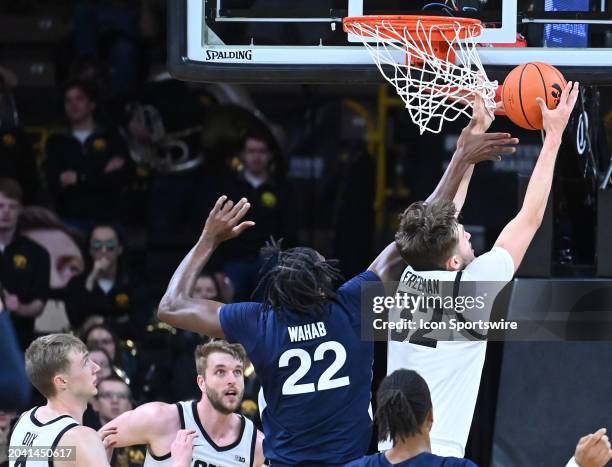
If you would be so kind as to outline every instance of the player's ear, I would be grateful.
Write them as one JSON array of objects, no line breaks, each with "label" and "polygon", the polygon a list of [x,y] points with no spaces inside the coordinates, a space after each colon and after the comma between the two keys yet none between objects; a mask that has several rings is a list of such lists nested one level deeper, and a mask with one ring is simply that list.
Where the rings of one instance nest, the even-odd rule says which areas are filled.
[{"label": "player's ear", "polygon": [[199,374],[198,373],[196,380],[198,386],[202,391],[204,390],[204,386],[205,380],[203,376]]},{"label": "player's ear", "polygon": [[458,255],[453,255],[446,261],[445,266],[447,271],[456,271],[460,269],[461,269],[461,263],[460,259]]},{"label": "player's ear", "polygon": [[58,391],[64,390],[67,386],[68,382],[65,374],[58,374],[54,376],[53,381],[53,382],[55,386]]},{"label": "player's ear", "polygon": [[434,421],[433,413],[433,409],[430,409],[427,414],[425,420],[425,422],[429,425],[429,429],[431,429],[432,426]]}]

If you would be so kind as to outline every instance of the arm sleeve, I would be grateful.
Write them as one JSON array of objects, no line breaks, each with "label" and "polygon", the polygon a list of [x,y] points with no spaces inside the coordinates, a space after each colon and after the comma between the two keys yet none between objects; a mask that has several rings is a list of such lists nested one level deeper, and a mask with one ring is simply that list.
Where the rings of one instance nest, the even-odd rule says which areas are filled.
[{"label": "arm sleeve", "polygon": [[243,345],[247,353],[250,354],[257,343],[259,335],[259,322],[263,314],[263,304],[254,302],[241,302],[243,303],[228,304],[223,306],[220,311],[220,320],[223,331],[227,341],[231,343],[239,343]]},{"label": "arm sleeve", "polygon": [[469,280],[482,281],[490,281],[509,282],[512,278],[514,274],[514,263],[512,257],[508,251],[501,247],[493,247],[490,251],[474,259],[465,269],[465,273],[469,276]]},{"label": "arm sleeve", "polygon": [[2,357],[0,360],[0,410],[13,410],[19,407],[23,407],[29,403],[31,388],[25,370],[24,356],[19,347],[10,318],[9,312],[0,311],[0,348],[0,354]]}]

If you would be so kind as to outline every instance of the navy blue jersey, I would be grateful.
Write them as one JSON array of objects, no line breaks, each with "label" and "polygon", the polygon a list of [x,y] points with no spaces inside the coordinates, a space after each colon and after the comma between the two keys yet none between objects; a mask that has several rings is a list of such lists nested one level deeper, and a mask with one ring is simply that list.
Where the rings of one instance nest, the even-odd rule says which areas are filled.
[{"label": "navy blue jersey", "polygon": [[409,459],[396,464],[392,464],[388,461],[383,453],[378,453],[349,463],[345,467],[435,467],[478,467],[475,463],[469,460],[452,457],[442,457],[429,453],[422,453]]},{"label": "navy blue jersey", "polygon": [[371,394],[373,343],[361,341],[361,285],[367,281],[381,282],[375,273],[367,271],[346,282],[337,290],[337,298],[328,302],[323,313],[318,315],[293,312],[284,309],[281,316],[273,310],[268,310],[260,303],[239,303],[222,306],[220,320],[227,341],[243,344],[262,383],[267,406],[263,412],[262,420],[265,434],[264,455],[275,465],[291,465],[342,464],[360,457],[366,453],[371,438],[372,422],[369,410]]}]

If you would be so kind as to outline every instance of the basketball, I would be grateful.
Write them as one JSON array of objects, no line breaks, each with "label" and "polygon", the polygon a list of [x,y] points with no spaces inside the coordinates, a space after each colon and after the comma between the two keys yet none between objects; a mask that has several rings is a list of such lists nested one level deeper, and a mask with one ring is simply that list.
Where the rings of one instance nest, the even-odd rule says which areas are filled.
[{"label": "basketball", "polygon": [[503,83],[502,98],[506,115],[513,123],[522,128],[534,130],[542,129],[542,117],[541,110],[536,100],[540,96],[546,103],[549,109],[557,108],[562,91],[566,85],[566,81],[561,73],[553,66],[540,62],[531,62],[515,67],[508,75]]}]

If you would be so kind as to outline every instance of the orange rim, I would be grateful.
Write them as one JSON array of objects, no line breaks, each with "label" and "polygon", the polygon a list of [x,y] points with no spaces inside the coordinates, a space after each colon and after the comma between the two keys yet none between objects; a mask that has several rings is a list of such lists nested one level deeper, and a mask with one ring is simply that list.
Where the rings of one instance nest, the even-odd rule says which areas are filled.
[{"label": "orange rim", "polygon": [[[457,17],[409,15],[367,15],[363,16],[345,17],[343,21],[343,28],[345,32],[355,34],[360,36],[379,37],[383,39],[397,40],[402,41],[404,38],[402,34],[404,30],[419,35],[418,24],[422,26],[424,30],[428,35],[431,28],[431,43],[448,40],[456,36],[461,39],[477,36],[480,32],[481,21],[477,19]],[[367,34],[359,25],[366,25],[374,29],[376,33]],[[461,25],[458,31],[454,25]]]}]

